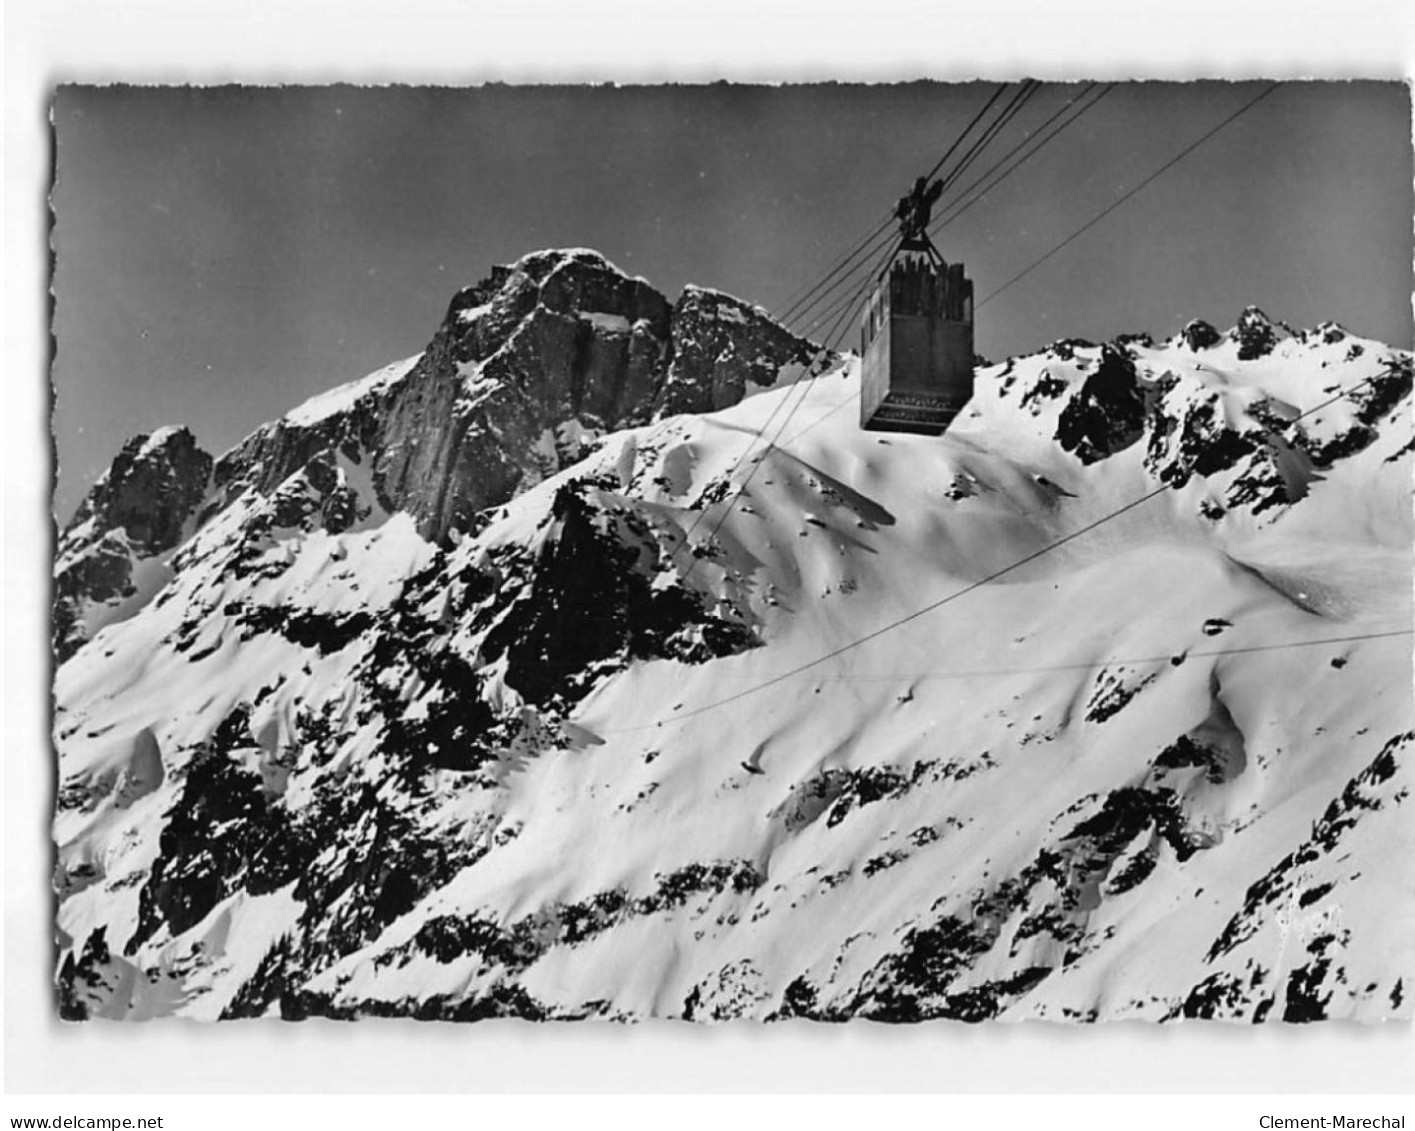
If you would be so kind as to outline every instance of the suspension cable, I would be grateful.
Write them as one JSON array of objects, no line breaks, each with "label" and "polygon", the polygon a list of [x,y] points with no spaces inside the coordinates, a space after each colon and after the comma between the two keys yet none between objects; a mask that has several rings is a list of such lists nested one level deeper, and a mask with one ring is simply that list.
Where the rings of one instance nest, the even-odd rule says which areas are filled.
[{"label": "suspension cable", "polygon": [[[932,229],[934,235],[948,227],[1053,140],[1088,112],[1113,90],[1117,84],[1107,84],[1094,99],[1078,108],[1073,114],[1049,133],[1045,132],[1055,121],[1096,89],[1099,84],[1091,83],[1081,92],[1066,102],[1033,132],[984,173],[959,192],[954,201],[946,207]],[[1008,164],[1014,156],[1030,146],[1029,150],[1016,160]]]},{"label": "suspension cable", "polygon": [[[763,448],[740,486],[716,520],[703,541],[710,543],[744,496],[765,455],[776,447],[781,435],[804,403],[813,385],[804,374],[793,383],[787,394],[780,398],[766,421],[729,470],[726,477],[730,481],[750,452],[757,439],[764,439],[772,420],[788,401],[797,385],[803,390]],[[683,549],[691,546],[691,536],[707,513],[706,508],[698,514],[685,532],[683,543],[669,556],[674,556]],[[828,335],[820,353],[807,372],[812,377],[818,375],[811,372],[817,364],[834,352]],[[680,581],[686,584],[700,559],[694,556]]]},{"label": "suspension cable", "polygon": [[[864,250],[877,241],[880,234],[889,227],[894,217],[892,211],[850,252],[846,254],[835,268],[827,273],[825,277],[800,298],[793,301],[778,320],[788,322],[802,312],[798,309],[819,290],[838,276],[851,261],[868,252]],[[924,178],[929,180],[943,167],[973,129],[984,118],[1010,84],[1002,82],[983,106],[965,126]]]},{"label": "suspension cable", "polygon": [[[676,723],[734,703],[800,675],[960,599],[1029,564],[1175,488],[1171,483],[1163,482],[1145,493],[1023,556],[904,615],[807,661],[740,690],[675,716],[671,721]],[[1375,374],[1358,382],[1273,428],[1273,432],[1282,432],[1299,421],[1342,399],[1350,396],[1374,381]],[[622,733],[662,727],[663,721],[612,730],[606,733]]]},{"label": "suspension cable", "polygon": [[960,159],[958,163],[943,179],[943,191],[947,192],[964,172],[972,165],[1002,130],[1030,101],[1043,84],[1031,79],[1025,81],[1007,105]]},{"label": "suspension cable", "polygon": [[1278,89],[1283,83],[1274,82],[1192,143],[1187,146],[1163,165],[1035,261],[1009,279],[1002,285],[977,302],[975,310],[1000,295],[1045,263],[1187,156]]}]

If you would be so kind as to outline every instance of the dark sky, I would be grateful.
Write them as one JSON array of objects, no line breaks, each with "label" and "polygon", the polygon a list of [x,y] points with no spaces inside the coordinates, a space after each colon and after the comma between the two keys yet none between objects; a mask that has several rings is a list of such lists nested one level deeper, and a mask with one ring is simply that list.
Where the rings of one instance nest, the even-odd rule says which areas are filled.
[{"label": "dark sky", "polygon": [[[590,246],[672,297],[690,280],[779,309],[868,231],[914,177],[928,168],[995,88],[991,85],[372,88],[62,88],[57,96],[55,433],[60,465],[55,510],[65,518],[129,435],[183,422],[216,454],[305,398],[423,348],[456,289],[529,251],[548,246]],[[1288,83],[978,314],[978,350],[994,359],[1066,336],[1104,337],[1140,329],[1167,336],[1193,316],[1227,327],[1248,302],[1297,326],[1333,317],[1358,333],[1410,346],[1412,174],[1408,93],[1400,83]],[[942,235],[944,256],[964,260],[983,297],[1046,252],[1257,93],[1265,84],[1124,84]],[[978,173],[1079,88],[1046,86],[976,167]]]}]

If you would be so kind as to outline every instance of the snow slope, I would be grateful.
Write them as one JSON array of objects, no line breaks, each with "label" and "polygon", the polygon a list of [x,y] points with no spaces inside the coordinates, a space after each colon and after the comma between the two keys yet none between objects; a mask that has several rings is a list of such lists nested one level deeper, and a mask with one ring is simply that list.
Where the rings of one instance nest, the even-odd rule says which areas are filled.
[{"label": "snow slope", "polygon": [[60,993],[69,1017],[388,1015],[467,1019],[487,1016],[1016,1020],[1408,1018],[1415,961],[1415,879],[1410,862],[1411,665],[1410,356],[1331,327],[1269,338],[1250,311],[1226,338],[1070,343],[978,371],[975,400],[942,439],[859,431],[857,363],[702,414],[677,414],[596,437],[586,458],[483,514],[476,530],[432,542],[409,514],[373,507],[349,529],[271,520],[281,501],[250,487],[181,544],[159,595],[79,648],[57,675]]}]

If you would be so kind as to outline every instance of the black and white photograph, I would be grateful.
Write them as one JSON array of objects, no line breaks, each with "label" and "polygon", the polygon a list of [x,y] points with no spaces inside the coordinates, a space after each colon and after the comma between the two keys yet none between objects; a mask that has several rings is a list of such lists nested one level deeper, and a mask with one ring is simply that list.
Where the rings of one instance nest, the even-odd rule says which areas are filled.
[{"label": "black and white photograph", "polygon": [[1051,81],[577,83],[460,85],[61,84],[52,96],[53,758],[53,1011],[67,1022],[244,1019],[776,1022],[1408,1022],[1415,1014],[1412,644],[1411,98],[1401,81]]}]

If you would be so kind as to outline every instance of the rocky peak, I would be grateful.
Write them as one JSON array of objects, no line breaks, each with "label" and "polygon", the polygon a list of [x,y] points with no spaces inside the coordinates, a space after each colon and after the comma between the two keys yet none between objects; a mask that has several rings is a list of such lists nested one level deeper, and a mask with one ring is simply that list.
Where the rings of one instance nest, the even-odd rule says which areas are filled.
[{"label": "rocky peak", "polygon": [[821,352],[820,347],[795,336],[761,309],[719,291],[688,285],[673,308],[671,360],[659,395],[655,416],[714,411],[739,402],[746,393],[748,385],[769,386],[781,379],[783,366],[806,366]]},{"label": "rocky peak", "polygon": [[538,313],[588,321],[595,329],[631,333],[636,326],[666,349],[669,338],[671,309],[667,299],[642,279],[628,277],[597,252],[580,249],[568,251],[541,251],[526,256],[513,265],[493,266],[488,277],[458,293],[434,339],[433,349],[444,341],[459,363],[480,363],[495,354],[526,319]]},{"label": "rocky peak", "polygon": [[1244,310],[1235,326],[1230,331],[1228,337],[1239,345],[1238,360],[1253,360],[1270,354],[1279,339],[1277,328],[1261,309],[1250,305]]},{"label": "rocky peak", "polygon": [[[1409,974],[1391,963],[1412,925],[1388,915],[1377,866],[1400,840],[1409,792],[1409,666],[1388,622],[1409,588],[1391,558],[1408,545],[1410,355],[1361,338],[1330,345],[1298,337],[1257,365],[1218,350],[1065,342],[984,375],[965,427],[941,440],[882,441],[839,412],[858,396],[859,365],[817,384],[816,431],[786,452],[758,452],[786,389],[715,420],[678,416],[597,440],[596,429],[665,411],[666,388],[710,407],[805,352],[742,303],[693,287],[655,323],[648,291],[575,252],[503,267],[460,295],[426,352],[303,405],[229,455],[176,550],[133,571],[129,609],[165,577],[172,583],[59,668],[54,686],[56,977],[63,1016],[540,1018],[1093,1019],[1100,1017],[1383,1018],[1410,1013]],[[844,695],[812,658],[838,654],[843,632],[881,627],[898,633]],[[948,637],[982,649],[956,666],[946,735],[917,669]],[[898,613],[960,583],[1035,562],[1031,576],[950,606],[943,621]],[[175,460],[170,436],[140,441],[103,489]],[[525,486],[565,462],[572,439],[601,449],[551,481]],[[1133,509],[1064,558],[1039,556]],[[130,566],[126,528],[112,527],[113,561]],[[96,495],[86,522],[124,509]],[[1319,485],[1309,462],[1313,436],[1325,445]],[[1184,490],[1138,511],[1159,483]]]},{"label": "rocky peak", "polygon": [[[131,438],[82,502],[72,521],[61,534],[56,551],[52,641],[57,654],[64,659],[114,610],[142,595],[136,574],[138,563],[161,556],[178,544],[189,529],[189,521],[207,493],[213,459],[198,446],[192,432],[184,427],[167,427]],[[158,578],[157,572],[145,571],[149,588]],[[86,617],[85,609],[98,609],[97,617]]]},{"label": "rocky peak", "polygon": [[1312,344],[1319,343],[1325,345],[1337,344],[1350,336],[1348,331],[1337,322],[1330,320],[1324,320],[1311,329],[1304,330],[1297,336],[1305,344]]},{"label": "rocky peak", "polygon": [[1199,319],[1194,319],[1187,323],[1179,333],[1180,340],[1191,350],[1196,352],[1216,345],[1222,340],[1222,336],[1216,328],[1206,321]]},{"label": "rocky peak", "polygon": [[[1139,444],[1146,471],[1160,481],[1181,488],[1194,478],[1212,481],[1197,508],[1211,522],[1234,510],[1276,521],[1286,507],[1305,497],[1315,471],[1373,446],[1382,435],[1380,424],[1411,394],[1412,382],[1409,357],[1355,337],[1337,323],[1325,320],[1312,329],[1297,330],[1251,306],[1226,336],[1205,321],[1193,320],[1160,347],[1145,345],[1146,337],[1128,333],[1098,346],[1080,339],[1062,339],[1034,353],[1012,358],[995,374],[999,399],[1017,393],[1016,406],[1049,430],[1051,440],[1085,466],[1098,463]],[[1344,382],[1355,385],[1341,407],[1290,428],[1301,407],[1273,394],[1245,392],[1214,376],[1222,367],[1269,356],[1281,342],[1281,363],[1296,375],[1315,374],[1333,366],[1356,365]],[[1196,365],[1183,355],[1227,343],[1237,343],[1205,365]],[[1323,396],[1328,397],[1339,387],[1334,374],[1323,377]]]},{"label": "rocky peak", "polygon": [[255,432],[215,462],[197,451],[188,431],[170,429],[131,441],[75,523],[94,514],[101,532],[121,526],[138,554],[171,548],[192,511],[201,526],[251,491],[267,502],[281,495],[280,522],[337,531],[381,513],[409,512],[423,537],[441,544],[479,526],[488,512],[590,453],[603,433],[666,415],[717,410],[739,402],[752,385],[763,387],[798,375],[822,350],[776,323],[764,310],[718,292],[689,285],[675,305],[641,278],[631,278],[594,250],[536,251],[509,265],[494,266],[485,278],[455,294],[428,347],[419,355],[319,396]]},{"label": "rocky peak", "polygon": [[1101,348],[1098,363],[1088,374],[1080,388],[1066,403],[1059,416],[1056,438],[1062,448],[1073,453],[1084,464],[1090,464],[1116,453],[1138,440],[1143,432],[1147,407],[1145,394],[1139,383],[1134,362],[1124,348],[1106,342]]},{"label": "rocky peak", "polygon": [[164,427],[150,434],[132,436],[84,500],[67,530],[72,531],[89,522],[104,530],[123,529],[130,545],[140,554],[149,555],[170,548],[179,539],[185,520],[204,494],[213,459],[199,447],[188,427]]},{"label": "rocky peak", "polygon": [[[477,514],[500,505],[587,453],[587,438],[659,415],[720,409],[741,400],[749,384],[770,385],[785,367],[811,359],[818,348],[791,334],[758,308],[718,293],[689,286],[675,306],[642,279],[629,277],[594,250],[574,249],[537,251],[510,265],[494,266],[486,278],[456,294],[427,349],[405,372],[384,381],[372,380],[337,413],[291,415],[257,432],[220,462],[216,479],[226,490],[221,505],[250,485],[266,495],[323,451],[337,448],[356,463],[370,467],[378,504],[386,510],[413,513],[424,536],[439,541],[477,525]],[[567,429],[577,437],[573,445],[561,442]]]}]

